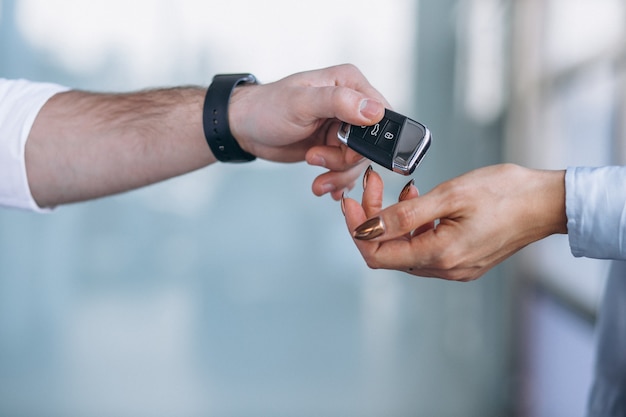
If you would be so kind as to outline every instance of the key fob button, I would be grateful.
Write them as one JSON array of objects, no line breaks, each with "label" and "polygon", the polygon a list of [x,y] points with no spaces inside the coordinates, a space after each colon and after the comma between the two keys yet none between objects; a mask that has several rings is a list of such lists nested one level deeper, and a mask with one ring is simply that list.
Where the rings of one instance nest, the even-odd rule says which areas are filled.
[{"label": "key fob button", "polygon": [[361,139],[363,139],[366,134],[369,127],[370,126],[355,126],[353,124],[350,128],[350,137]]},{"label": "key fob button", "polygon": [[388,121],[384,119],[380,122],[375,124],[375,125],[368,127],[368,131],[365,140],[370,143],[375,144],[380,137],[382,132],[383,132]]},{"label": "key fob button", "polygon": [[378,137],[376,145],[383,150],[390,153],[394,150],[395,144],[397,142],[398,136],[400,129],[400,125],[397,123],[389,121]]}]

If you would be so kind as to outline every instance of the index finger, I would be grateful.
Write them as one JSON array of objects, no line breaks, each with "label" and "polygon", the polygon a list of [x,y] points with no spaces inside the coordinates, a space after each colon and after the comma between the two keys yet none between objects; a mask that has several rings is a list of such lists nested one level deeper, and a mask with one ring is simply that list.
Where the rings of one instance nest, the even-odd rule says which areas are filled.
[{"label": "index finger", "polygon": [[[369,219],[354,229],[353,235],[355,239],[366,240],[386,241],[398,238],[409,233],[442,217],[445,212],[445,206],[438,195],[428,193],[421,197],[399,202],[379,212],[377,216]],[[368,233],[372,228],[373,223],[377,225],[376,229],[376,233]]]}]

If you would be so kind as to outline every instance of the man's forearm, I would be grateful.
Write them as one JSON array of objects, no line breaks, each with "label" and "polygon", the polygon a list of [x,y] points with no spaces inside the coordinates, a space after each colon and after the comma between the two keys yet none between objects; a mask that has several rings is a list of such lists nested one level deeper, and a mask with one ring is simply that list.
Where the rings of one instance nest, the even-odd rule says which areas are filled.
[{"label": "man's forearm", "polygon": [[44,207],[89,199],[126,191],[198,169],[215,161],[205,140],[202,125],[202,107],[206,90],[199,88],[172,88],[125,94],[100,94],[72,91],[58,94],[51,98],[42,109],[36,119],[26,144],[26,165],[29,184],[32,194],[39,206]]},{"label": "man's forearm", "polygon": [[[12,171],[18,171],[16,180],[5,187],[5,205],[33,208],[34,204],[44,207],[91,199],[133,189],[188,172],[210,164],[216,160],[205,138],[203,119],[206,89],[191,87],[153,90],[127,94],[99,94],[71,91],[46,96],[47,103],[38,100],[35,113],[30,105],[30,119],[22,122],[22,129],[8,129],[11,139],[7,146],[4,159],[13,161]],[[343,190],[351,188],[360,174],[363,158],[340,143],[336,136],[340,121],[360,125],[377,123],[383,116],[385,99],[370,84],[356,67],[347,64],[290,75],[270,84],[237,86],[228,99],[228,123],[235,140],[243,151],[266,160],[278,162],[306,161],[327,170],[312,181],[315,195],[330,194],[338,200]],[[6,203],[15,194],[19,194],[20,204]],[[13,93],[13,103],[22,96]],[[28,131],[28,140],[24,144],[24,133]],[[5,104],[5,114],[12,114]]]}]

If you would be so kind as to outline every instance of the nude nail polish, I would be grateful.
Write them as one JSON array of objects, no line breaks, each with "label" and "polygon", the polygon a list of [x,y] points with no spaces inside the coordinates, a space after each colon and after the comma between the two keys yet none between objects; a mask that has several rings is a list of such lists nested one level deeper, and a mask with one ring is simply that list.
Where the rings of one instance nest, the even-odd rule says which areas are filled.
[{"label": "nude nail polish", "polygon": [[411,179],[403,188],[399,196],[398,200],[399,202],[404,200],[406,197],[406,195],[410,192],[411,188],[414,184],[414,179]]},{"label": "nude nail polish", "polygon": [[383,221],[381,217],[376,217],[366,221],[355,229],[353,233],[353,238],[360,240],[370,240],[380,236],[384,234],[385,230]]},{"label": "nude nail polish", "polygon": [[345,211],[345,192],[343,192],[341,197],[340,204],[341,210],[343,215],[345,216],[346,212]]},{"label": "nude nail polish", "polygon": [[368,178],[373,169],[372,165],[369,165],[365,172],[363,176],[362,184],[362,188],[365,190],[367,184]]}]

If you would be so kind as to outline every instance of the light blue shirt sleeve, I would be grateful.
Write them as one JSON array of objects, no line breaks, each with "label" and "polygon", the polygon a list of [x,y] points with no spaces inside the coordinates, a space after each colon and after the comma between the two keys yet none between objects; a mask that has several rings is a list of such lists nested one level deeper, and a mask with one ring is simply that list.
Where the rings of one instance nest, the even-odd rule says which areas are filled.
[{"label": "light blue shirt sleeve", "polygon": [[578,167],[568,168],[565,175],[567,224],[570,247],[572,254],[577,257],[626,260],[626,166],[609,166],[600,168]]}]

